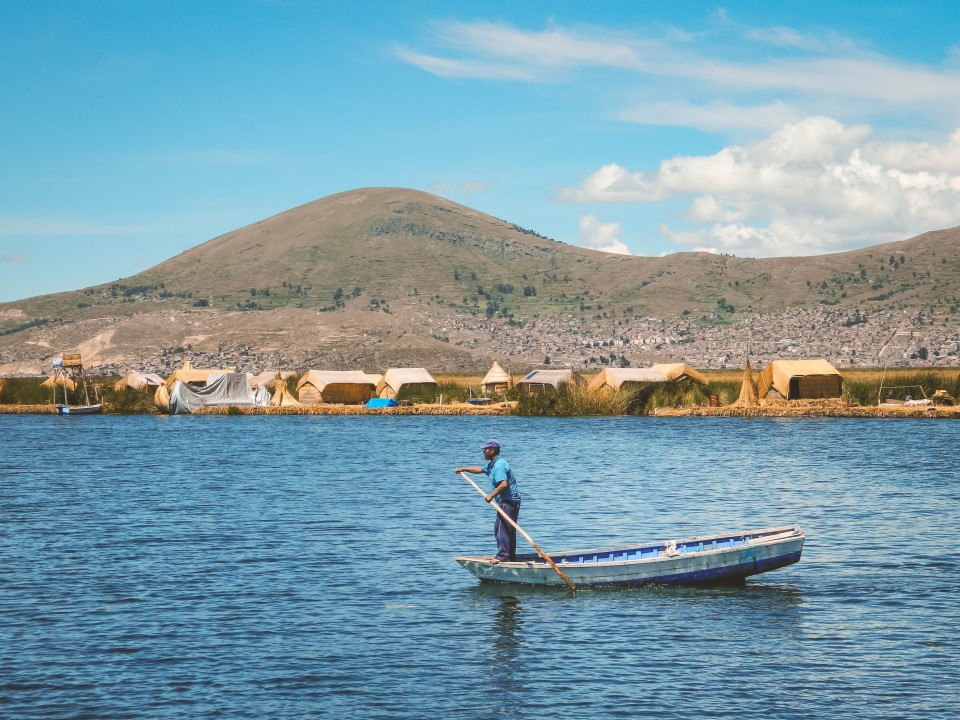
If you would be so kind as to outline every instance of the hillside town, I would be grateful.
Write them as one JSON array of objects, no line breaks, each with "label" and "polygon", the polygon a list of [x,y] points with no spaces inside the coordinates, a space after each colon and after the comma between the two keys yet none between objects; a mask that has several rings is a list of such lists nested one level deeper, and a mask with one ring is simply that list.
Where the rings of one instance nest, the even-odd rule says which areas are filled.
[{"label": "hillside town", "polygon": [[669,358],[705,370],[739,368],[748,355],[757,367],[776,359],[823,357],[838,367],[931,367],[957,364],[960,356],[960,325],[948,319],[880,313],[870,315],[822,309],[793,309],[779,314],[753,315],[732,324],[707,325],[692,319],[664,319],[649,317],[628,320],[597,318],[584,327],[577,317],[560,317],[540,319],[518,326],[460,316],[448,332],[449,341],[474,347],[486,347],[491,354],[513,357],[542,357],[550,363],[578,367],[628,363],[655,358]]},{"label": "hillside town", "polygon": [[[500,358],[516,369],[546,365],[596,370],[605,366],[638,366],[660,361],[682,362],[704,371],[740,368],[748,355],[756,368],[776,359],[824,358],[837,368],[896,367],[939,367],[960,365],[960,326],[951,318],[881,312],[873,314],[833,310],[796,308],[777,314],[751,315],[732,323],[705,324],[702,318],[608,318],[601,316],[588,320],[572,315],[540,318],[516,322],[462,314],[453,316],[437,310],[429,319],[429,332],[437,340],[482,356],[477,363],[478,370],[491,358]],[[108,364],[95,368],[97,374],[122,374],[128,371],[171,373],[188,356],[199,367],[233,367],[240,371],[258,372],[268,368],[305,369],[310,366],[345,364],[327,354],[298,357],[282,352],[262,352],[250,346],[220,348],[214,352],[199,352],[192,348],[168,348],[124,366]],[[357,357],[382,341],[365,337],[354,350]]]}]

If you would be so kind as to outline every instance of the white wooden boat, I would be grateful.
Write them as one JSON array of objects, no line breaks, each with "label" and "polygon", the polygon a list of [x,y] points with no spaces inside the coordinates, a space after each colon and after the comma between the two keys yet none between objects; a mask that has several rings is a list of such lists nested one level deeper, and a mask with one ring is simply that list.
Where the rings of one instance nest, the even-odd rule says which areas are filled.
[{"label": "white wooden boat", "polygon": [[[550,557],[576,587],[620,585],[683,585],[734,581],[796,563],[800,560],[805,535],[799,524],[738,533],[562,553],[549,553]],[[492,556],[458,557],[454,559],[483,582],[512,583],[534,585],[563,585],[564,581],[556,571],[537,554],[518,555],[516,562],[495,562]]]},{"label": "white wooden boat", "polygon": [[57,403],[55,407],[58,415],[80,415],[101,413],[102,409],[102,404],[76,405],[71,406],[66,404]]}]

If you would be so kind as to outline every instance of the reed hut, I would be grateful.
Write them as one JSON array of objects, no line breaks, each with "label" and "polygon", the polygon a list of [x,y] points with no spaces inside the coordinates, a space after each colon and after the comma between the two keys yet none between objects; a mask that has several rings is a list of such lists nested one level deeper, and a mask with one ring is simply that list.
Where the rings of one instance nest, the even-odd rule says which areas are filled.
[{"label": "reed hut", "polygon": [[664,383],[669,381],[667,376],[661,371],[654,368],[608,368],[604,369],[593,378],[588,385],[588,389],[595,392],[610,390],[616,391],[622,389],[627,390],[651,383]]},{"label": "reed hut", "polygon": [[391,368],[386,371],[376,387],[376,396],[382,398],[396,398],[401,389],[411,393],[417,393],[428,394],[436,391],[437,383],[425,368]]},{"label": "reed hut", "polygon": [[741,390],[737,401],[733,403],[733,407],[756,407],[758,404],[758,394],[756,386],[753,379],[749,356],[745,363]]},{"label": "reed hut", "polygon": [[276,390],[276,383],[278,379],[284,381],[291,377],[295,377],[296,373],[292,371],[267,370],[257,374],[248,373],[249,382],[252,388],[262,386],[274,391]]},{"label": "reed hut", "polygon": [[789,400],[800,399],[839,398],[842,394],[842,376],[825,358],[811,360],[774,360],[758,374],[758,398],[777,398]]},{"label": "reed hut", "polygon": [[500,365],[496,360],[481,381],[481,390],[486,395],[506,392],[511,383],[511,377]]},{"label": "reed hut", "polygon": [[62,373],[57,373],[43,381],[40,386],[46,389],[50,389],[56,387],[64,387],[65,384],[67,390],[72,391],[76,390],[76,384],[73,380]]},{"label": "reed hut", "polygon": [[703,386],[708,385],[707,378],[702,374],[685,363],[668,363],[664,364],[654,364],[652,368],[664,374],[669,382],[680,382],[689,380]]},{"label": "reed hut", "polygon": [[555,390],[562,384],[570,384],[583,387],[586,383],[583,377],[569,369],[551,369],[549,370],[535,370],[529,373],[521,380],[517,382],[517,387],[529,394],[538,394]]},{"label": "reed hut", "polygon": [[158,387],[164,383],[163,378],[154,373],[141,373],[136,371],[132,371],[114,384],[114,390],[121,391],[129,388],[139,391],[143,391],[152,388]]},{"label": "reed hut", "polygon": [[363,371],[330,371],[308,370],[297,383],[297,395],[300,403],[307,404],[335,403],[350,404],[363,404],[375,394],[377,387]]}]

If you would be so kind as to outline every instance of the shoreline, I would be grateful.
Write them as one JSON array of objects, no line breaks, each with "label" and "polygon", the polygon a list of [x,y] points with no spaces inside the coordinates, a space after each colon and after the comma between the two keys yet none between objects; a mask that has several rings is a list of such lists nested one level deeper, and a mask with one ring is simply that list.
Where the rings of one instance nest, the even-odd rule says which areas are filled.
[{"label": "shoreline", "polygon": [[[369,409],[361,405],[315,405],[250,407],[228,406],[202,407],[190,413],[194,415],[391,415],[469,415],[488,416],[512,414],[516,403],[500,403],[479,406],[466,403],[452,403],[443,405],[435,404],[428,404]],[[56,408],[54,404],[36,405],[24,405],[0,404],[0,414],[56,414]],[[168,415],[155,409],[148,412],[113,412],[109,410],[98,414],[109,415]]]},{"label": "shoreline", "polygon": [[[773,417],[850,418],[960,419],[960,406],[851,406],[832,404],[818,404],[814,402],[791,405],[786,403],[754,407],[702,406],[683,408],[657,408],[649,417],[723,417],[746,418]],[[430,404],[368,409],[360,405],[314,405],[290,407],[204,407],[194,411],[192,415],[308,415],[325,416],[362,415],[376,416],[391,415],[514,416],[515,403],[501,403],[479,406],[463,403],[452,403],[446,405]],[[0,414],[56,414],[55,405],[0,405]],[[117,413],[106,411],[105,415],[165,415],[159,411],[151,412]],[[591,414],[578,417],[598,417]]]},{"label": "shoreline", "polygon": [[676,408],[659,408],[652,414],[659,417],[737,417],[742,418],[765,417],[895,418],[960,419],[960,406],[938,406],[934,405],[918,406],[836,406],[809,404],[805,405],[777,404],[759,407],[736,407],[732,406]]}]

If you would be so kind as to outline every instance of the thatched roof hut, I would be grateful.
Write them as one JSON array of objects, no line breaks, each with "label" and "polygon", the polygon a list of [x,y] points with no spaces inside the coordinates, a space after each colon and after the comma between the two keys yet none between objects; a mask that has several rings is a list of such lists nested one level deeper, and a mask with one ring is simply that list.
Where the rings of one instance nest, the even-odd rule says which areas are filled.
[{"label": "thatched roof hut", "polygon": [[511,377],[500,365],[496,360],[481,381],[481,389],[484,394],[497,393],[505,392],[509,387],[511,383]]},{"label": "thatched roof hut", "polygon": [[132,371],[114,384],[114,390],[120,391],[129,388],[140,391],[159,386],[164,383],[163,378],[154,373],[141,373],[136,371]]},{"label": "thatched roof hut", "polygon": [[330,371],[308,370],[297,383],[297,390],[299,401],[305,404],[335,403],[354,404],[363,404],[372,397],[376,391],[376,385],[363,371]]},{"label": "thatched roof hut", "polygon": [[521,380],[517,382],[517,386],[529,394],[536,394],[557,389],[560,385],[565,383],[579,386],[586,385],[583,377],[569,369],[550,369],[548,370],[535,370],[529,373]]},{"label": "thatched roof hut", "polygon": [[56,385],[58,387],[62,387],[66,386],[67,390],[72,391],[76,389],[76,383],[70,378],[59,372],[42,382],[40,386],[47,389],[52,388]]},{"label": "thatched roof hut", "polygon": [[590,381],[588,388],[592,391],[628,389],[633,386],[649,383],[661,383],[669,381],[667,376],[662,372],[653,368],[608,368],[604,369]]},{"label": "thatched roof hut", "polygon": [[831,364],[824,359],[812,360],[774,360],[758,374],[758,394],[759,398],[776,397],[790,400],[795,399],[835,398],[842,396],[842,376]]},{"label": "thatched roof hut", "polygon": [[276,383],[277,379],[284,380],[297,375],[294,371],[287,371],[267,370],[257,374],[248,373],[249,382],[252,388],[262,386],[272,390],[276,390]]},{"label": "thatched roof hut", "polygon": [[705,376],[688,365],[684,363],[653,364],[653,369],[660,371],[666,376],[668,381],[678,381],[691,380],[701,385],[706,386],[708,382]]},{"label": "thatched roof hut", "polygon": [[381,398],[396,398],[401,389],[414,393],[420,392],[427,393],[431,392],[437,388],[437,383],[425,368],[391,368],[386,371],[376,387],[376,395]]}]

